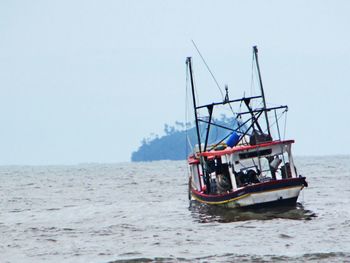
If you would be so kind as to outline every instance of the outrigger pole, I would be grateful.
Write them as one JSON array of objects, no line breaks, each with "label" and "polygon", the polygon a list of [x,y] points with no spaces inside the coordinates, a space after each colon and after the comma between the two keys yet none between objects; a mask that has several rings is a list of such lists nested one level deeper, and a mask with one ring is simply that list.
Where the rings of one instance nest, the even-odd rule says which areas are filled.
[{"label": "outrigger pole", "polygon": [[267,130],[270,137],[271,137],[270,127],[269,124],[267,112],[266,102],[264,92],[261,75],[258,59],[258,51],[257,46],[253,46],[253,49],[256,62],[257,70],[258,70],[259,80],[261,90],[261,94],[263,102],[265,117],[267,126]]}]

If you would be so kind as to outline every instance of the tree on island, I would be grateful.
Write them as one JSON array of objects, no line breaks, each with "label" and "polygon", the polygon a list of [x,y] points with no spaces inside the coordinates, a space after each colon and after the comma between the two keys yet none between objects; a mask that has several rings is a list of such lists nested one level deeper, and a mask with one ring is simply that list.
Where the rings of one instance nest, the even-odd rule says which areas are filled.
[{"label": "tree on island", "polygon": [[[192,150],[193,145],[197,143],[195,124],[176,121],[174,126],[166,124],[164,126],[164,131],[165,135],[161,136],[152,134],[147,138],[145,138],[141,141],[141,145],[138,150],[132,153],[131,161],[135,162],[146,161],[169,160],[185,160]],[[209,136],[209,143],[213,143],[222,138],[228,135],[231,131],[212,126]],[[214,119],[213,121],[218,124],[234,128],[237,124],[236,118],[228,118],[223,114],[220,119]],[[206,128],[206,124],[200,125],[201,135],[204,136]],[[188,145],[190,141],[192,145]],[[188,137],[188,140],[185,138]]]}]

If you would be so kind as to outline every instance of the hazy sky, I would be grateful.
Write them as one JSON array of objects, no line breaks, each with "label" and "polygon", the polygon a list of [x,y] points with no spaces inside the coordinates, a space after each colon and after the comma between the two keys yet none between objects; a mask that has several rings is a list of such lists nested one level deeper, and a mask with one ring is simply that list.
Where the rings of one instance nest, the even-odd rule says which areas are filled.
[{"label": "hazy sky", "polygon": [[231,97],[238,97],[250,88],[252,45],[258,45],[265,92],[269,102],[277,104],[288,104],[288,137],[296,139],[295,154],[303,155],[350,154],[350,54],[350,1],[164,1],[87,1],[18,1],[0,1],[0,164],[72,164],[84,162],[116,162],[129,161],[131,152],[137,149],[142,139],[152,133],[162,133],[165,122],[171,124],[177,120],[185,121],[185,58],[193,55],[198,91],[206,97],[219,95],[217,89],[205,70],[200,69],[201,62],[190,40],[195,40],[221,85],[229,84]]}]

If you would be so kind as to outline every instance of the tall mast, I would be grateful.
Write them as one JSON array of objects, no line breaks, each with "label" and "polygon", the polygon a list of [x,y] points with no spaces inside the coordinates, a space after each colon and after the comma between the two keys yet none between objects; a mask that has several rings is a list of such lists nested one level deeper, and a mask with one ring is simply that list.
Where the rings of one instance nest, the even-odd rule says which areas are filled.
[{"label": "tall mast", "polygon": [[194,110],[195,119],[196,127],[197,136],[199,148],[199,152],[201,153],[202,152],[201,147],[201,142],[200,137],[199,126],[197,114],[197,109],[195,95],[194,86],[193,75],[192,68],[191,57],[187,57],[186,64],[188,65],[190,74],[191,86],[193,102]]},{"label": "tall mast", "polygon": [[192,93],[194,110],[195,119],[197,136],[199,148],[200,157],[200,163],[202,170],[204,182],[207,188],[206,192],[207,190],[208,192],[210,188],[210,184],[208,175],[207,170],[206,170],[204,165],[205,159],[206,158],[201,155],[202,151],[201,146],[200,132],[199,131],[199,125],[197,113],[197,109],[195,95],[194,87],[193,74],[192,70],[191,57],[187,57],[186,64],[188,65],[190,74],[191,84]]},{"label": "tall mast", "polygon": [[271,137],[271,135],[269,123],[267,112],[266,102],[264,92],[261,75],[258,59],[258,51],[257,46],[253,46],[253,49],[256,62],[257,70],[258,70],[259,80],[261,90],[261,94],[263,101],[264,110],[267,127],[267,130],[270,137]]}]

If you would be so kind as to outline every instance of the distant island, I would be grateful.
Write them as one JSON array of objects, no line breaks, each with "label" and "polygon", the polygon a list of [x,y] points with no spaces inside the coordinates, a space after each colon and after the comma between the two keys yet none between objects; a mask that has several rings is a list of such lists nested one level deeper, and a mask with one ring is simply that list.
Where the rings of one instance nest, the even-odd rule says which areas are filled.
[{"label": "distant island", "polygon": [[[192,150],[192,147],[197,143],[195,126],[191,123],[184,123],[176,121],[174,126],[166,124],[164,126],[164,131],[165,135],[161,136],[153,134],[147,138],[143,139],[138,150],[134,151],[131,156],[131,161],[134,162],[148,161],[167,160],[185,160]],[[209,137],[209,143],[216,141],[224,137],[230,133],[230,131],[212,126]],[[218,119],[214,119],[215,123],[229,127],[236,127],[237,123],[236,118],[227,118],[224,114]],[[203,123],[200,127],[202,137],[205,133],[206,125]]]}]

